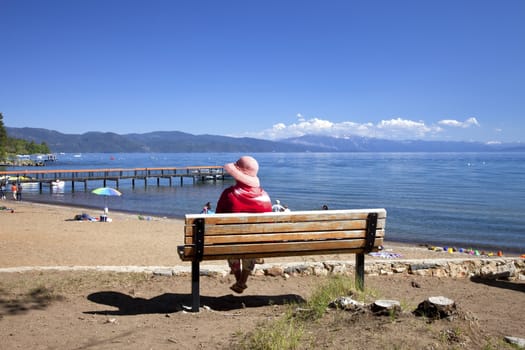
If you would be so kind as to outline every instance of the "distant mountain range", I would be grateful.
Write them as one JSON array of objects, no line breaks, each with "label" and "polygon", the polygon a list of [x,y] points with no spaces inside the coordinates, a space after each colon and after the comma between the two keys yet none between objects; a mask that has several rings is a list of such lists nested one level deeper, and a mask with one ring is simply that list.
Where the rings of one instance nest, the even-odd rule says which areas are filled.
[{"label": "distant mountain range", "polygon": [[108,132],[89,132],[82,134],[64,134],[53,130],[26,127],[22,128],[5,127],[8,136],[38,143],[45,142],[53,152],[81,153],[142,153],[155,152],[159,153],[198,152],[340,152],[479,152],[502,151],[525,151],[525,145],[519,143],[497,144],[486,144],[478,142],[426,141],[413,140],[407,141],[399,141],[353,136],[345,138],[309,135],[276,141],[272,141],[253,138],[240,138],[212,135],[197,135],[176,131],[161,131],[139,134],[134,133],[122,135]]}]

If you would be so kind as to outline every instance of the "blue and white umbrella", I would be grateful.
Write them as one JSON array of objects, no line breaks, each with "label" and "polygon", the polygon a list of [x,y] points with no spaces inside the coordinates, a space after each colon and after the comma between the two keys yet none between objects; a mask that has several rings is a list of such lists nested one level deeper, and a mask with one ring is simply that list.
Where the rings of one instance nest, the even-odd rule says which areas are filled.
[{"label": "blue and white umbrella", "polygon": [[104,209],[106,213],[107,211],[107,197],[112,196],[121,196],[122,194],[121,192],[113,188],[109,187],[101,187],[91,191],[91,193],[98,195],[104,196],[104,201],[105,207]]}]

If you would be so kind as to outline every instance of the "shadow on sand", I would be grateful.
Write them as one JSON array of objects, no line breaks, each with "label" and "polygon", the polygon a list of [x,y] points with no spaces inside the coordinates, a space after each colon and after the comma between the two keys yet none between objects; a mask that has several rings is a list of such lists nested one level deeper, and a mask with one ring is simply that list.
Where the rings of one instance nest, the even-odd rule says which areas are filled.
[{"label": "shadow on sand", "polygon": [[[119,292],[109,291],[103,291],[90,294],[87,298],[92,302],[117,308],[117,310],[91,311],[83,312],[87,314],[122,315],[132,315],[162,313],[171,313],[189,310],[192,302],[191,295],[187,294],[181,294],[167,293],[148,299],[138,297],[134,297]],[[201,306],[206,306],[216,311],[229,311],[239,309],[261,307],[271,305],[282,305],[292,303],[299,303],[304,302],[303,298],[297,295],[292,294],[267,296],[263,295],[249,295],[235,296],[230,294],[218,297],[204,296],[201,295]]]},{"label": "shadow on sand", "polygon": [[492,279],[482,278],[478,276],[474,276],[469,279],[473,282],[483,284],[494,287],[507,289],[520,292],[524,292],[525,294],[525,283],[521,283],[512,281],[496,279]]}]

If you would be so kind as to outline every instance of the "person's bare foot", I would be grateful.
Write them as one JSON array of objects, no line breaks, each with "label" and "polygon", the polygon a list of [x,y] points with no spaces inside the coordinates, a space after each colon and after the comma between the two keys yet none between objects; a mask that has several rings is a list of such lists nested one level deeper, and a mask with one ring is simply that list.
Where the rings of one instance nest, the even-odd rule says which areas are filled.
[{"label": "person's bare foot", "polygon": [[241,285],[241,284],[237,282],[231,286],[230,289],[235,292],[239,294],[243,293],[243,292],[247,287],[247,285]]}]

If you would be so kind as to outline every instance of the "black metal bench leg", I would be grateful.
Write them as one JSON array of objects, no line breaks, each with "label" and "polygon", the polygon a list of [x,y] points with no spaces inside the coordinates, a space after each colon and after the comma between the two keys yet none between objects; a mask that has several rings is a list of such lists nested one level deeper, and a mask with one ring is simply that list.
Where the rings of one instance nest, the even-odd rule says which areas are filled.
[{"label": "black metal bench leg", "polygon": [[364,254],[356,254],[356,267],[355,265],[356,272],[356,276],[355,280],[356,288],[360,290],[364,290],[364,276],[365,258]]},{"label": "black metal bench leg", "polygon": [[193,261],[192,264],[192,312],[199,312],[200,304],[200,262],[198,261]]}]

